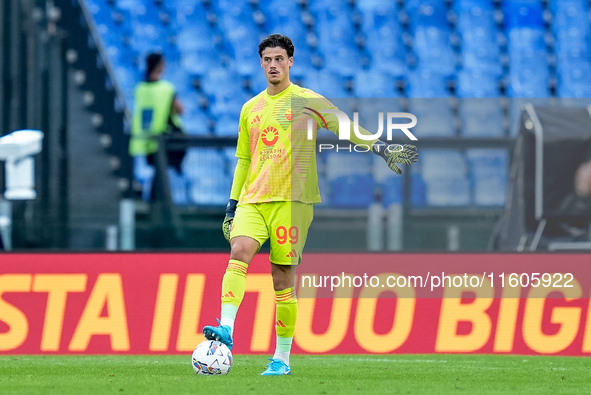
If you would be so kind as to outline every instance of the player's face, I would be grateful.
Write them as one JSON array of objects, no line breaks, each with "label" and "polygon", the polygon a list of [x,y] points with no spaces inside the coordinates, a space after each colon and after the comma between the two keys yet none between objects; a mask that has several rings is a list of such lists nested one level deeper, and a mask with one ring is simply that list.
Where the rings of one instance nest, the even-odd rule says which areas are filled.
[{"label": "player's face", "polygon": [[293,63],[293,57],[288,57],[286,50],[280,47],[268,47],[263,50],[261,58],[261,65],[264,69],[265,75],[269,83],[275,85],[279,84],[289,77],[289,70]]}]

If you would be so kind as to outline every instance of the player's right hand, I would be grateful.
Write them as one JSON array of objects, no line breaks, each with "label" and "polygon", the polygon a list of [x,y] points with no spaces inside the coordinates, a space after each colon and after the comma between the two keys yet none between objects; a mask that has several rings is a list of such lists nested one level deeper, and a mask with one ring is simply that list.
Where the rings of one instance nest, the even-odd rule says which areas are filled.
[{"label": "player's right hand", "polygon": [[230,243],[230,233],[238,201],[233,199],[230,199],[227,204],[226,209],[226,214],[224,219],[222,228],[225,239]]},{"label": "player's right hand", "polygon": [[375,154],[382,157],[386,162],[389,168],[399,175],[402,175],[402,170],[396,164],[410,165],[418,161],[418,154],[417,149],[414,145],[406,144],[402,145],[398,144],[394,144],[388,145],[381,141],[378,141],[373,145],[372,150]]}]

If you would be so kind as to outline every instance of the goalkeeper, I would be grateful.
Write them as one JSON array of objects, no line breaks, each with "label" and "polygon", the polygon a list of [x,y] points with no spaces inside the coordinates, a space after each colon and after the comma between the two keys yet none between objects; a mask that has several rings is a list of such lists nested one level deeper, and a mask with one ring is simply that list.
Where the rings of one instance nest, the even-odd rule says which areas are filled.
[{"label": "goalkeeper", "polygon": [[[338,120],[335,114],[322,112],[337,109],[332,103],[314,92],[291,83],[289,74],[293,61],[294,46],[288,37],[273,33],[259,44],[260,61],[269,86],[245,104],[241,111],[236,155],[238,159],[223,227],[224,235],[231,245],[231,256],[222,281],[221,304],[221,320],[218,326],[207,326],[202,330],[207,339],[219,340],[232,348],[235,319],[245,292],[246,275],[249,264],[262,245],[270,238],[270,256],[272,280],[276,296],[276,350],[262,375],[285,375],[291,372],[289,360],[297,316],[297,303],[294,280],[296,268],[300,262],[309,227],[313,217],[313,205],[320,202],[316,168],[315,147],[316,132],[321,125],[332,131],[338,131]],[[399,164],[411,164],[417,161],[416,147],[409,145],[392,149],[380,140],[360,140],[354,133],[350,133],[352,143],[372,146],[373,152],[384,158],[391,169],[401,175]],[[360,128],[362,134],[370,135],[368,131]],[[309,125],[314,125],[311,133]]]}]

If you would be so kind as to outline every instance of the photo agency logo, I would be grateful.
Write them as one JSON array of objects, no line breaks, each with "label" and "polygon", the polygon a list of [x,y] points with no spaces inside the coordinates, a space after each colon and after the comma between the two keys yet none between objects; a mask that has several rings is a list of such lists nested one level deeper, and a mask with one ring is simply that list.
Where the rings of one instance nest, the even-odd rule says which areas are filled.
[{"label": "photo agency logo", "polygon": [[[380,140],[384,132],[384,112],[378,112],[378,131],[375,133],[361,133],[359,125],[359,113],[354,111],[353,115],[352,128],[350,118],[343,111],[336,109],[323,109],[323,113],[334,114],[338,120],[338,129],[337,133],[339,140],[351,141],[351,128],[358,139],[366,141]],[[394,131],[402,131],[411,141],[418,141],[418,138],[409,130],[417,125],[417,119],[415,115],[407,112],[386,112],[386,140],[389,142],[393,140]],[[345,147],[333,144],[319,144],[319,152],[330,150],[356,152],[367,152],[371,150],[370,144],[351,144]],[[322,125],[325,129],[329,130],[327,121],[321,113],[309,107],[304,107],[308,112],[304,111],[304,114],[315,115],[322,121]],[[307,119],[307,140],[314,140],[314,123],[313,119]],[[404,150],[403,144],[389,144],[386,149],[390,152],[400,152]],[[400,120],[408,120],[411,122],[396,123]]]}]

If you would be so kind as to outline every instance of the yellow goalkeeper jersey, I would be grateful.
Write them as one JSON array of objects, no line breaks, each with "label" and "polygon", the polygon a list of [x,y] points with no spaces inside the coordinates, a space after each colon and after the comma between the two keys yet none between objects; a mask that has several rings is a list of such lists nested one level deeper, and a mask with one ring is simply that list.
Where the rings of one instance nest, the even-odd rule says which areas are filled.
[{"label": "yellow goalkeeper jersey", "polygon": [[[271,96],[265,90],[245,103],[241,110],[236,157],[250,161],[250,166],[240,196],[240,203],[259,203],[277,201],[297,201],[309,204],[315,204],[321,201],[318,185],[316,162],[316,137],[318,128],[325,128],[338,134],[338,119],[335,114],[322,113],[328,109],[337,109],[329,100],[309,89],[292,84],[278,95]],[[362,141],[371,146],[375,141]]]}]

